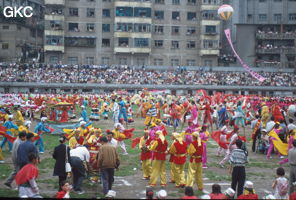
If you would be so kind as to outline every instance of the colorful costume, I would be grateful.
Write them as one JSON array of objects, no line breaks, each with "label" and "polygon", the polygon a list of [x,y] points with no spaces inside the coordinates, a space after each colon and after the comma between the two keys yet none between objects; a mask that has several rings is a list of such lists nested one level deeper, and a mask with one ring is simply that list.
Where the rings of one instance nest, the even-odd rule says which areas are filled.
[{"label": "colorful costume", "polygon": [[151,175],[152,167],[151,165],[152,161],[151,162],[152,157],[152,153],[148,148],[150,144],[152,141],[149,137],[149,136],[145,138],[145,136],[144,136],[140,138],[139,148],[141,149],[140,160],[142,161],[143,179],[149,179]]},{"label": "colorful costume", "polygon": [[188,169],[188,174],[186,184],[188,186],[193,186],[194,182],[197,184],[199,190],[203,190],[202,173],[202,159],[203,149],[203,144],[200,139],[197,132],[196,131],[193,135],[198,139],[196,140],[194,140],[189,146],[187,150],[187,152],[190,156],[190,161]]},{"label": "colorful costume", "polygon": [[[13,129],[18,130],[18,126],[17,126],[10,120],[9,120],[5,122],[3,126],[6,128],[6,134],[10,135],[11,137],[12,135],[12,131]],[[2,142],[1,145],[1,149],[3,149],[3,148],[6,143],[7,142],[8,142],[9,150],[10,151],[12,151],[12,143],[9,141],[8,141],[6,137],[5,137]]]},{"label": "colorful costume", "polygon": [[181,135],[176,133],[172,133],[175,138],[175,140],[171,146],[169,150],[169,153],[173,155],[173,162],[174,164],[172,169],[174,176],[175,183],[176,187],[180,187],[185,186],[185,174],[184,169],[186,161],[186,155],[187,145],[183,140]]},{"label": "colorful costume", "polygon": [[159,177],[160,177],[160,182],[161,186],[166,186],[167,181],[166,180],[166,171],[165,167],[166,153],[166,149],[167,151],[168,144],[163,135],[161,131],[157,131],[156,134],[160,136],[152,142],[150,147],[149,148],[150,151],[154,151],[153,152],[152,171],[150,180],[149,185],[153,187],[155,186]]},{"label": "colorful costume", "polygon": [[45,132],[50,133],[51,131],[47,128],[45,126],[43,122],[42,121],[36,126],[35,130],[35,134],[36,133],[41,137],[36,141],[35,145],[39,145],[39,151],[40,153],[44,153],[44,144],[42,136],[43,132]]},{"label": "colorful costume", "polygon": [[261,114],[262,128],[265,128],[269,118],[269,110],[268,106],[265,105],[265,102],[262,107]]}]

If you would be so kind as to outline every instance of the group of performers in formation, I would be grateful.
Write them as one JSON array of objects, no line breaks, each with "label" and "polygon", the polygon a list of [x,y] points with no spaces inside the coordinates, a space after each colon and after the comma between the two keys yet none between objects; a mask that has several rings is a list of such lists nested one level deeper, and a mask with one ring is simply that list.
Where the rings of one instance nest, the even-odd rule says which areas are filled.
[{"label": "group of performers in formation", "polygon": [[[218,143],[217,156],[225,156],[219,163],[222,168],[228,160],[237,140],[247,141],[246,136],[250,135],[253,141],[252,150],[265,152],[268,159],[274,150],[280,156],[286,156],[296,132],[295,120],[296,116],[295,98],[279,98],[236,95],[217,93],[209,97],[204,90],[199,90],[195,96],[177,96],[165,94],[152,94],[148,90],[144,90],[138,94],[128,95],[109,94],[105,95],[31,95],[26,94],[8,95],[2,95],[0,105],[0,120],[2,124],[0,134],[4,136],[1,144],[0,155],[0,162],[4,160],[1,150],[7,142],[11,152],[13,141],[18,132],[24,130],[29,131],[31,122],[23,118],[36,119],[40,112],[40,121],[33,131],[36,136],[36,143],[39,147],[39,153],[45,152],[42,134],[46,132],[50,133],[54,130],[44,123],[49,120],[62,123],[77,118],[79,127],[74,129],[64,129],[64,133],[69,142],[70,148],[75,148],[76,144],[87,146],[91,155],[91,162],[94,171],[97,152],[100,147],[99,139],[102,135],[106,135],[110,144],[120,147],[124,155],[128,154],[124,141],[131,138],[132,148],[138,145],[141,151],[140,156],[143,172],[143,179],[149,180],[149,185],[153,187],[157,182],[160,177],[160,185],[164,187],[167,183],[166,176],[166,156],[169,155],[170,169],[170,182],[175,183],[176,187],[192,186],[196,183],[199,190],[203,190],[202,169],[207,167],[207,143],[210,137]],[[143,136],[133,137],[134,128],[129,129],[130,123],[134,122],[133,116],[143,118],[146,128],[142,130]],[[114,124],[114,128],[105,132],[95,126],[93,122],[103,119],[107,120],[111,114]],[[187,177],[184,168],[188,155],[189,157],[189,164]],[[246,133],[245,126],[251,124],[252,133]],[[168,134],[167,127],[173,127],[173,132]],[[172,145],[167,142],[168,136],[172,138]],[[286,163],[288,159],[283,159],[280,164]],[[54,107],[48,105],[62,105]],[[95,182],[96,177],[92,178]]]}]

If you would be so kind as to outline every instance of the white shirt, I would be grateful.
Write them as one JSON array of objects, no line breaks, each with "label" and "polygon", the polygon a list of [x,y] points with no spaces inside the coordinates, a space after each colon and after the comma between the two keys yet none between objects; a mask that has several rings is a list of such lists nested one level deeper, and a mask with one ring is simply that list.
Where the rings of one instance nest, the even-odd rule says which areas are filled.
[{"label": "white shirt", "polygon": [[112,146],[116,148],[118,144],[118,141],[115,139],[113,137],[111,141],[108,141],[108,143],[112,145]]},{"label": "white shirt", "polygon": [[117,102],[114,102],[113,108],[113,112],[119,112],[119,106]]},{"label": "white shirt", "polygon": [[291,124],[287,124],[289,125],[287,126],[289,131],[294,130],[296,130],[296,125],[293,124],[293,123],[289,123]]},{"label": "white shirt", "polygon": [[70,150],[70,156],[78,157],[83,161],[89,162],[90,158],[90,154],[86,147],[82,146],[78,146],[80,147],[76,147],[75,149]]}]

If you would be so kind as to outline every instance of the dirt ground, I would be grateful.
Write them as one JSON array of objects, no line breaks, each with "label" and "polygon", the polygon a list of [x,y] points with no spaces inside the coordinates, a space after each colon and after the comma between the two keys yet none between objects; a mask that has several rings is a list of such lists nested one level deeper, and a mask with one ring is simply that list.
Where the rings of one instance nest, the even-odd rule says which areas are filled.
[{"label": "dirt ground", "polygon": [[[139,149],[131,149],[130,145],[130,141],[125,141],[128,148],[129,155],[125,156],[121,155],[122,164],[119,170],[116,174],[113,190],[115,190],[118,198],[135,198],[133,199],[145,198],[145,191],[148,181],[142,179],[142,173],[138,157],[139,153]],[[251,144],[249,141],[247,145],[249,152],[249,163],[246,168],[247,179],[253,182],[256,191],[261,198],[273,192],[271,186],[276,177],[275,172],[276,168],[279,167],[278,162],[280,159],[274,154],[270,160],[267,160],[265,155],[251,152]],[[216,157],[217,145],[211,138],[208,142],[208,168],[203,170],[204,190],[211,193],[211,187],[213,183],[220,183],[223,192],[231,185],[231,177],[228,168],[220,168],[218,162],[224,158],[222,157]],[[41,155],[42,162],[39,166],[40,174],[37,182],[39,186],[41,193],[44,197],[53,197],[57,190],[57,177],[52,176],[54,161],[51,156],[54,146],[58,146],[57,137],[55,136],[48,136],[49,139],[45,143],[46,152]],[[4,181],[7,177],[12,167],[10,156],[5,146],[4,152],[6,164],[0,164],[0,197],[13,196],[17,197],[17,191],[8,189],[3,185]],[[70,195],[75,198],[97,198],[102,197],[102,185],[90,183],[87,179],[84,182],[83,188],[86,192],[84,195],[79,195],[72,192]],[[175,188],[174,184],[168,182],[166,189],[170,198],[180,198],[184,193],[184,189]],[[129,127],[135,127],[136,129],[134,137],[142,135],[144,126],[143,123],[143,119],[136,119],[134,123]],[[103,130],[112,129],[113,125],[111,120],[106,121],[102,120],[95,123],[94,126],[102,128]],[[286,176],[289,177],[289,168],[287,164],[283,166],[286,171]],[[169,180],[169,164],[167,161],[167,180]],[[247,135],[251,135],[251,131],[249,127],[246,130]],[[193,186],[197,195],[201,195],[197,190],[196,185]],[[159,186],[155,187],[155,192],[161,189]],[[172,132],[171,128],[168,128],[168,133]],[[118,152],[122,152],[119,148]],[[35,124],[34,121],[32,128]]]}]

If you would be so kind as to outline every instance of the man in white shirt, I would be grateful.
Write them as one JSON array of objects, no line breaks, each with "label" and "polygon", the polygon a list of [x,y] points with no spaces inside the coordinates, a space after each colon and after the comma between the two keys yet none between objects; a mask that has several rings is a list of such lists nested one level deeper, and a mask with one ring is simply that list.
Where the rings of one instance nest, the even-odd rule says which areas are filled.
[{"label": "man in white shirt", "polygon": [[116,101],[116,98],[115,98],[111,101],[113,101],[113,119],[114,123],[118,123],[119,121],[119,114],[120,112],[119,105]]},{"label": "man in white shirt", "polygon": [[[84,178],[86,175],[86,170],[90,169],[89,168],[90,153],[89,152],[86,147],[81,145],[77,144],[76,148],[72,149],[70,152],[70,162],[72,167],[73,177],[73,190],[79,194],[83,194],[84,192],[81,188],[82,183]],[[85,168],[84,162],[85,162],[88,169]]]},{"label": "man in white shirt", "polygon": [[117,148],[118,144],[118,141],[117,140],[113,138],[114,133],[110,131],[108,131],[107,134],[108,143],[112,145],[113,147]]}]

